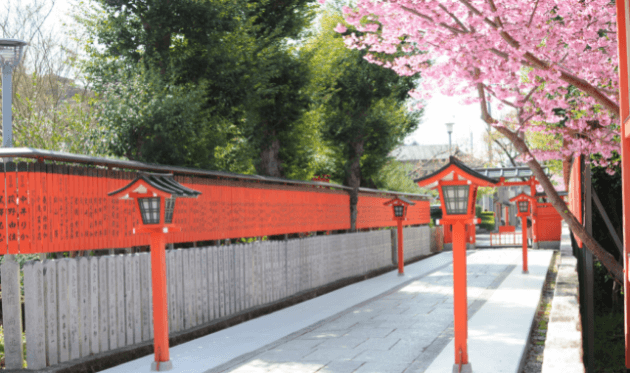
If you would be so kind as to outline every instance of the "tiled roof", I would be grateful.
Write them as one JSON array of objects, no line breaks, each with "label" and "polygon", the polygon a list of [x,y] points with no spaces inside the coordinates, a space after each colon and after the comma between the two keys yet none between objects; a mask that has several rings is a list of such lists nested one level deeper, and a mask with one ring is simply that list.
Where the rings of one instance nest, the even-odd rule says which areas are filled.
[{"label": "tiled roof", "polygon": [[[474,170],[486,176],[496,178],[503,177],[507,180],[508,179],[516,178],[529,177],[533,175],[533,172],[527,167],[505,167],[501,168],[477,168]],[[549,170],[547,167],[543,167],[545,174],[549,175]]]}]

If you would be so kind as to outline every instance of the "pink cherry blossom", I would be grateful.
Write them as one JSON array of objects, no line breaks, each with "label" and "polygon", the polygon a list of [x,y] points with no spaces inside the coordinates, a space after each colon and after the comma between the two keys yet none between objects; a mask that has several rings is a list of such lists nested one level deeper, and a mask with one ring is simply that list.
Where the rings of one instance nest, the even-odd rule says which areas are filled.
[{"label": "pink cherry blossom", "polygon": [[[421,75],[419,86],[409,94],[416,99],[426,99],[433,93],[466,96],[462,103],[484,105],[478,92],[489,95],[494,108],[510,107],[517,113],[518,131],[554,134],[564,141],[564,148],[554,144],[553,148],[532,150],[521,159],[553,160],[576,153],[587,155],[598,153],[607,158],[619,150],[618,97],[616,14],[615,4],[607,0],[568,1],[546,0],[529,1],[515,0],[390,0],[383,1],[358,0],[354,8],[342,7],[348,27],[361,33],[346,36],[346,45],[350,48],[367,50],[366,60],[390,69],[403,76]],[[485,119],[495,127],[507,127],[508,122]],[[334,30],[345,33],[347,27],[340,24]],[[611,166],[606,161],[601,167]],[[556,125],[563,120],[564,126]]]},{"label": "pink cherry blossom", "polygon": [[[347,31],[347,29],[343,24],[339,23],[334,30],[335,31],[339,33],[343,33]],[[326,0],[321,0],[324,1]]]}]

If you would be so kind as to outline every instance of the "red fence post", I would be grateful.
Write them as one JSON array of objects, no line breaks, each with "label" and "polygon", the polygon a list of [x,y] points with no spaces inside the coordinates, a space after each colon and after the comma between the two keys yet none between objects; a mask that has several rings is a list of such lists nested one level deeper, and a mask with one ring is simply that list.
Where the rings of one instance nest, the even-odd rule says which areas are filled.
[{"label": "red fence post", "polygon": [[402,219],[397,219],[397,230],[398,252],[398,275],[400,276],[404,275],[404,263],[403,240],[403,232]]},{"label": "red fence post", "polygon": [[522,217],[522,247],[523,253],[522,251],[523,259],[523,273],[528,273],[528,265],[527,258],[528,260],[527,245],[527,218],[524,214]]}]

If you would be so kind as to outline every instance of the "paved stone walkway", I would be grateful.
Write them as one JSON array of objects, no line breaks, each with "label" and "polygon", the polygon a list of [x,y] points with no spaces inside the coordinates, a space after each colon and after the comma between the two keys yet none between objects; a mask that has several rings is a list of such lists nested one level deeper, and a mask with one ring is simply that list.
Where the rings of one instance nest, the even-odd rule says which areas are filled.
[{"label": "paved stone walkway", "polygon": [[[424,372],[453,338],[453,309],[452,264],[449,265],[371,300],[342,312],[311,327],[302,330],[248,355],[243,361],[235,361],[209,372],[258,373],[308,373],[312,372],[361,373],[383,373]],[[512,271],[521,272],[519,257],[520,250],[469,251],[468,260],[468,289],[469,319],[474,316]],[[474,371],[476,366],[472,361]]]}]

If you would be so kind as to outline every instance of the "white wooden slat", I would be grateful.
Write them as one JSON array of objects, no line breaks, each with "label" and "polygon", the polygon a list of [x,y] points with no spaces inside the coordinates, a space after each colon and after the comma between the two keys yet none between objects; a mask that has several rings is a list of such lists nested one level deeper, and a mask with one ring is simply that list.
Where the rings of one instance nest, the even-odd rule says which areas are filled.
[{"label": "white wooden slat", "polygon": [[134,344],[142,343],[142,325],[141,304],[142,298],[140,290],[140,257],[138,253],[132,254],[133,282],[133,302]]},{"label": "white wooden slat", "polygon": [[[89,257],[89,299],[90,329],[89,333],[90,343],[90,354],[96,354],[100,352],[100,346],[101,340],[100,336],[99,301],[99,297],[101,293],[101,286],[99,283],[99,257]],[[105,344],[107,344],[107,333],[105,333]],[[107,317],[107,313],[105,311],[105,317]],[[106,301],[102,302],[106,305]],[[102,286],[104,289],[105,285]]]},{"label": "white wooden slat", "polygon": [[226,316],[225,301],[225,282],[224,277],[225,273],[224,266],[224,246],[219,246],[217,249],[217,259],[218,281],[219,301],[220,313],[220,317]]},{"label": "white wooden slat", "polygon": [[176,277],[177,287],[176,291],[177,297],[177,327],[176,331],[184,330],[185,303],[184,284],[184,265],[184,255],[182,249],[178,249],[175,251],[176,263]]},{"label": "white wooden slat", "polygon": [[189,262],[190,282],[190,288],[192,292],[190,297],[191,299],[190,303],[192,307],[191,312],[192,318],[191,323],[193,327],[197,325],[198,313],[198,306],[197,302],[198,298],[197,277],[197,266],[195,248],[191,248],[186,251],[189,251]]},{"label": "white wooden slat", "polygon": [[78,283],[77,274],[78,276],[77,260],[73,259],[63,259],[67,261],[68,271],[68,331],[69,359],[76,359],[81,357],[80,350],[79,329],[78,294]]},{"label": "white wooden slat", "polygon": [[175,255],[174,250],[170,249],[166,251],[166,260],[167,282],[168,315],[169,325],[169,332],[172,333],[176,330],[177,321],[176,298],[177,300],[176,293],[175,264]]},{"label": "white wooden slat", "polygon": [[45,311],[46,323],[46,352],[48,365],[55,365],[59,363],[58,346],[58,332],[57,293],[57,262],[54,260],[44,260],[45,292],[45,299],[46,307]]},{"label": "white wooden slat", "polygon": [[289,261],[288,268],[288,290],[290,295],[296,294],[298,288],[296,280],[297,269],[296,267],[297,263],[297,259],[296,252],[297,254],[296,246],[294,240],[284,240],[287,247],[288,263]]},{"label": "white wooden slat", "polygon": [[132,257],[129,255],[122,255],[124,276],[123,280],[124,286],[124,308],[125,326],[124,330],[125,334],[125,345],[128,346],[133,345],[134,341],[134,310],[133,303],[134,299],[133,292],[133,272]]},{"label": "white wooden slat", "polygon": [[277,258],[277,268],[278,290],[278,299],[283,299],[285,291],[284,272],[284,268],[285,268],[283,256],[284,251],[281,246],[281,241],[275,241]]},{"label": "white wooden slat", "polygon": [[274,302],[279,299],[279,292],[278,269],[277,245],[277,241],[269,241],[270,245],[270,252],[271,276],[272,292],[272,296],[271,301]]},{"label": "white wooden slat", "polygon": [[206,324],[209,320],[209,314],[208,291],[208,279],[207,252],[207,248],[204,247],[199,249],[199,254],[200,258],[199,262],[200,268],[199,272],[201,303],[201,320],[200,322]]},{"label": "white wooden slat", "polygon": [[235,302],[235,312],[239,312],[242,308],[241,303],[241,286],[242,282],[241,273],[241,263],[240,256],[242,244],[238,244],[233,246],[234,260],[234,272],[233,280],[234,278],[235,298],[234,296]]},{"label": "white wooden slat", "polygon": [[260,243],[259,248],[260,254],[259,252],[260,265],[259,269],[260,287],[260,305],[268,303],[267,284],[266,275],[267,277],[267,267],[268,263],[267,254],[267,250],[268,242],[264,241]]},{"label": "white wooden slat", "polygon": [[244,270],[243,276],[245,284],[245,288],[244,293],[245,293],[244,304],[244,309],[250,309],[251,307],[252,294],[251,287],[251,255],[252,243],[249,243],[244,246],[243,250]]},{"label": "white wooden slat", "polygon": [[184,321],[183,330],[188,329],[192,327],[191,322],[191,318],[192,308],[191,299],[192,295],[191,288],[191,280],[190,259],[189,250],[182,250],[183,266],[182,265],[184,300]]},{"label": "white wooden slat", "polygon": [[118,290],[118,283],[117,278],[119,275],[117,269],[117,263],[116,256],[108,256],[108,272],[107,276],[108,280],[108,298],[109,330],[109,349],[113,350],[123,346],[119,344],[119,336],[120,332],[118,307],[119,309],[118,298],[119,293]]},{"label": "white wooden slat", "polygon": [[210,313],[210,321],[218,318],[217,292],[216,288],[217,282],[217,275],[215,267],[215,256],[216,246],[208,246],[208,269],[209,273],[208,278],[208,298]]},{"label": "white wooden slat", "polygon": [[261,244],[261,258],[262,270],[261,274],[262,290],[262,295],[261,304],[268,304],[271,299],[270,295],[271,285],[269,278],[270,273],[269,264],[269,242],[264,240]]},{"label": "white wooden slat", "polygon": [[25,309],[25,326],[27,354],[27,365],[30,370],[43,369],[46,365],[45,315],[44,312],[44,283],[43,264],[39,261],[26,262],[23,268],[24,281]]},{"label": "white wooden slat", "polygon": [[68,262],[65,258],[57,262],[57,279],[58,293],[57,297],[58,305],[58,321],[59,350],[59,363],[67,362],[70,358],[69,337],[69,327],[68,323],[69,313],[68,296],[69,298],[68,277]]},{"label": "white wooden slat", "polygon": [[[152,295],[148,292],[151,279],[149,268],[150,253],[139,253],[139,262],[140,280],[139,278],[140,300],[141,328],[142,341],[146,341],[150,339],[150,334],[149,299]],[[167,269],[169,265],[168,258],[167,258]],[[169,305],[169,311],[172,304],[172,301]],[[169,331],[170,329],[170,319],[169,321]],[[169,317],[171,316],[169,312]]]},{"label": "white wooden slat", "polygon": [[236,312],[236,287],[235,264],[235,249],[236,245],[234,244],[229,245],[228,264],[230,271],[229,281],[230,297],[230,304],[231,316]]},{"label": "white wooden slat", "polygon": [[116,292],[117,296],[116,301],[117,323],[116,325],[118,341],[117,342],[119,348],[126,346],[126,330],[125,307],[124,266],[124,262],[123,255],[118,255],[114,257],[116,273]]},{"label": "white wooden slat", "polygon": [[[98,278],[99,284],[99,320],[100,342],[100,351],[104,352],[117,347],[117,333],[115,333],[116,318],[115,311],[115,270],[113,256],[103,256],[98,259],[99,274]],[[116,336],[116,338],[111,337]]]},{"label": "white wooden slat", "polygon": [[5,367],[8,369],[20,369],[23,364],[22,323],[20,293],[20,266],[12,255],[11,257],[6,257],[1,266],[1,275],[3,287],[2,291],[3,295],[2,303],[4,312],[3,315],[4,339],[5,355]]},{"label": "white wooden slat", "polygon": [[290,296],[289,287],[289,278],[288,271],[289,263],[288,250],[287,246],[286,241],[281,241],[281,247],[282,253],[284,260],[284,270],[282,276],[283,274],[284,284],[284,295],[285,297]]},{"label": "white wooden slat", "polygon": [[152,283],[153,285],[152,278],[152,266],[150,252],[148,255],[147,263],[149,276],[149,280],[148,282],[149,286],[148,290],[149,298],[149,330],[150,334],[149,338],[151,341],[154,337],[154,331],[153,308],[153,294]]},{"label": "white wooden slat", "polygon": [[227,316],[231,315],[232,311],[230,307],[230,274],[231,276],[229,265],[230,261],[229,260],[229,253],[230,255],[229,245],[223,245],[222,248],[223,262],[222,260],[223,272],[224,276],[223,277],[223,284],[224,291],[223,291],[225,307],[225,315]]},{"label": "white wooden slat", "polygon": [[84,357],[90,355],[90,339],[91,325],[90,298],[90,290],[89,285],[90,281],[89,270],[89,261],[88,257],[80,257],[78,260],[78,276],[79,322],[80,357]]},{"label": "white wooden slat", "polygon": [[212,246],[212,257],[213,285],[214,319],[221,318],[220,303],[220,287],[219,264],[219,246]]},{"label": "white wooden slat", "polygon": [[235,245],[231,244],[227,246],[227,266],[229,273],[227,277],[228,281],[227,285],[227,289],[229,289],[229,311],[230,309],[229,315],[233,315],[235,312],[235,291],[234,268],[234,249]]},{"label": "white wooden slat", "polygon": [[201,253],[199,248],[196,248],[193,250],[194,254],[194,265],[195,279],[194,277],[195,285],[195,304],[194,308],[196,319],[195,325],[199,325],[203,323],[203,313],[204,309],[203,306],[202,293],[203,291],[201,279],[202,278],[201,271]]},{"label": "white wooden slat", "polygon": [[241,244],[239,247],[239,262],[240,296],[240,310],[246,310],[246,290],[245,259],[245,244]]},{"label": "white wooden slat", "polygon": [[253,296],[254,306],[259,306],[261,303],[262,289],[261,266],[261,243],[257,241],[254,243],[252,248],[253,252],[253,282],[254,295]]}]

